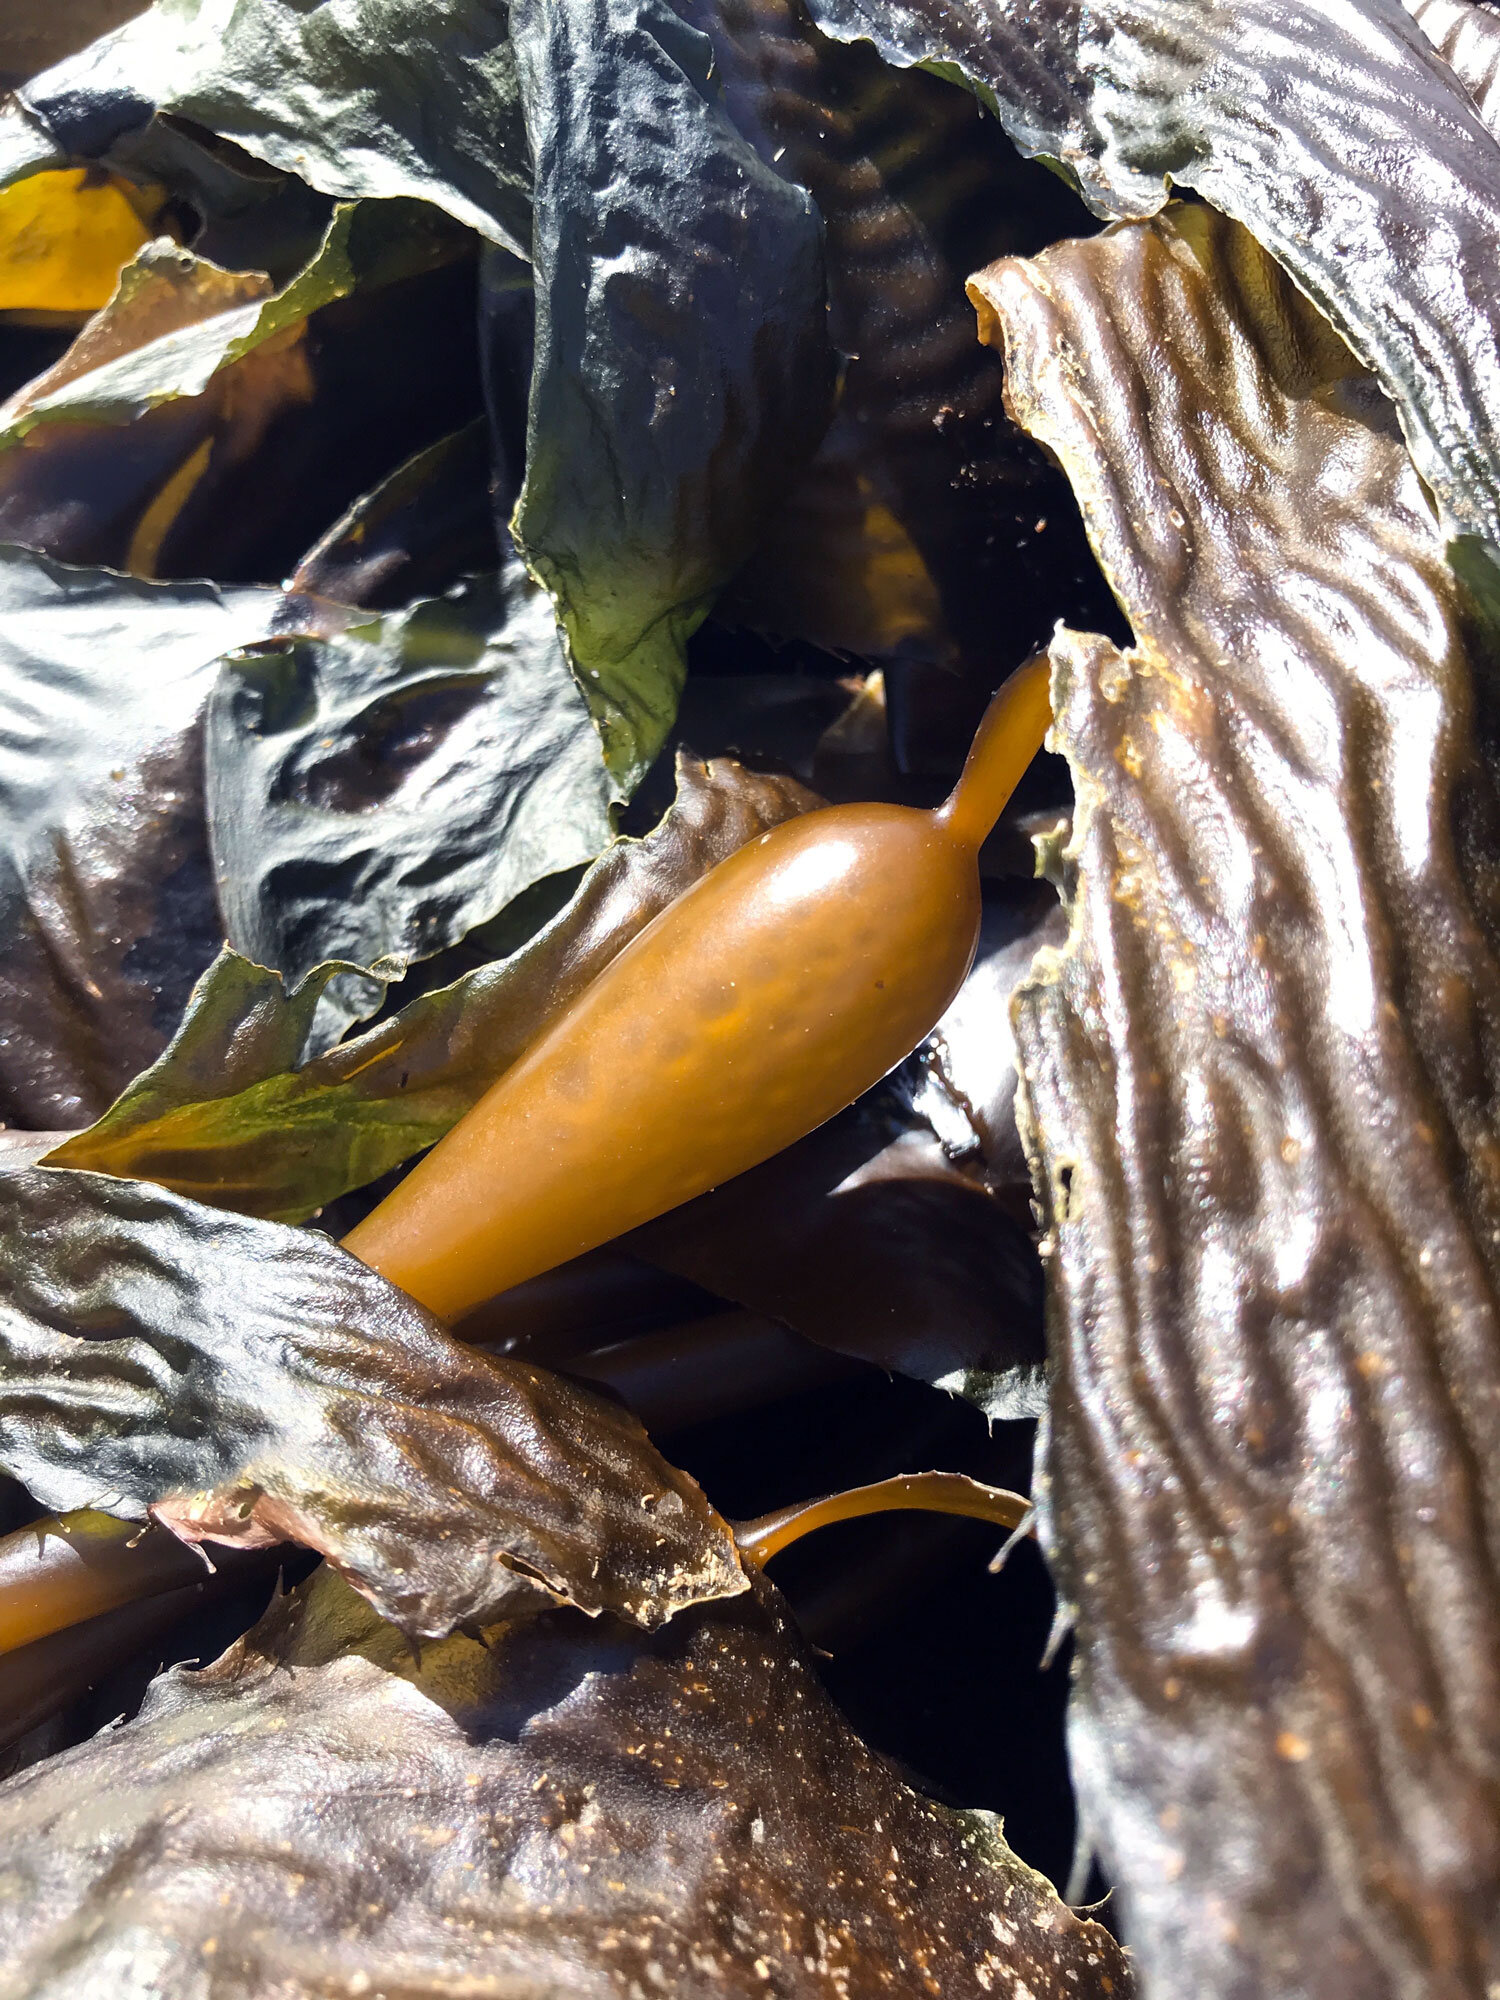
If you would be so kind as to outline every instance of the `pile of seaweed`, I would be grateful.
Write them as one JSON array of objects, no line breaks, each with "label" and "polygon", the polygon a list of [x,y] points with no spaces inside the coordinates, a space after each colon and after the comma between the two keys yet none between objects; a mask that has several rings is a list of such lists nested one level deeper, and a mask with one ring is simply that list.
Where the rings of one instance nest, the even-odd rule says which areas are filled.
[{"label": "pile of seaweed", "polygon": [[[0,1996],[137,1996],[712,1996],[1487,2000],[1500,1974],[1500,13],[1472,0],[523,0],[160,0],[147,11],[22,3],[0,39],[0,711]],[[974,969],[929,1040],[845,1112],[738,1178],[444,1326],[337,1244],[656,916],[741,846],[830,802],[938,803],[997,684],[1040,653],[1050,661],[1054,730],[980,858],[985,911]],[[831,1505],[766,1574],[766,1519],[866,1486],[978,1497],[979,1520]]]}]

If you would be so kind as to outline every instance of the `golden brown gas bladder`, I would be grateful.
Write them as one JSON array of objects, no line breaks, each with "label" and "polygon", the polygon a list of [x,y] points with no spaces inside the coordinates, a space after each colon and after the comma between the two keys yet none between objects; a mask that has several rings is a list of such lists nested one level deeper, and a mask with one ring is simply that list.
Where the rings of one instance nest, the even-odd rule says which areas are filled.
[{"label": "golden brown gas bladder", "polygon": [[345,1241],[348,1249],[445,1319],[455,1319],[485,1299],[607,1241],[765,1160],[841,1110],[906,1056],[933,1027],[961,985],[976,947],[980,914],[977,852],[1040,745],[1050,720],[1046,662],[1038,658],[1014,674],[990,704],[954,793],[936,812],[877,803],[830,807],[786,823],[728,857],[646,928]]}]

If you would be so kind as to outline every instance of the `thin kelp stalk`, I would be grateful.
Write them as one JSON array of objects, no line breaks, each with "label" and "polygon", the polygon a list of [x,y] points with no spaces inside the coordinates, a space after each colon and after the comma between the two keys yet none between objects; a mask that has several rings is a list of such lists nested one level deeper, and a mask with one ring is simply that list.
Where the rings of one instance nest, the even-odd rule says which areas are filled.
[{"label": "thin kelp stalk", "polygon": [[1012,1530],[1022,1526],[1032,1511],[1032,1502],[1020,1494],[986,1485],[960,1473],[934,1471],[899,1475],[872,1484],[791,1505],[755,1519],[735,1524],[735,1538],[743,1561],[762,1569],[776,1553],[821,1527],[892,1511],[911,1510],[970,1517]]},{"label": "thin kelp stalk", "polygon": [[133,1601],[189,1586],[212,1572],[208,1559],[163,1529],[117,1519],[91,1509],[41,1519],[0,1540],[0,1655]]}]

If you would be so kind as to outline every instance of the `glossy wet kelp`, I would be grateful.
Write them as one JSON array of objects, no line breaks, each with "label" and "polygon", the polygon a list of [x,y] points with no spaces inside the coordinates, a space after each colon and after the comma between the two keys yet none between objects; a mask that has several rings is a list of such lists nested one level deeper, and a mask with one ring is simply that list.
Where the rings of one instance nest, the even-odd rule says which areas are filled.
[{"label": "glossy wet kelp", "polygon": [[[18,1994],[369,1989],[1128,1992],[1133,1970],[973,1821],[915,1801],[847,1732],[788,1636],[775,1595],[745,1582],[728,1518],[934,1466],[1017,1485],[1048,1403],[1043,1536],[1076,1627],[1080,1861],[1095,1851],[1152,1996],[1474,1999],[1496,1979],[1493,542],[1498,434],[1490,14],[1461,0],[170,0],[0,104],[0,1429],[8,1529],[42,1506],[115,1508],[112,1609],[18,1645],[0,1838]],[[315,1230],[353,1230],[423,1152],[713,863],[822,803],[932,806],[1007,668],[1052,640],[1056,741],[982,858],[981,954],[919,1052],[818,1131],[615,1247],[485,1305],[468,1350]],[[1049,1818],[1048,1865],[1062,1871],[1061,1697],[1032,1672],[1051,1604],[1030,1544],[998,1576],[972,1525],[830,1526],[776,1572],[834,1652],[825,1671],[925,1785]],[[246,1588],[124,1599],[170,1531],[294,1539]],[[217,1653],[254,1614],[271,1566],[329,1561],[259,1634],[115,1734],[156,1664]]]},{"label": "glossy wet kelp", "polygon": [[[991,1815],[954,1812],[917,1796],[860,1743],[819,1686],[814,1665],[773,1586],[716,1611],[680,1616],[654,1641],[619,1623],[543,1612],[424,1649],[420,1665],[337,1579],[323,1576],[280,1605],[211,1671],[159,1680],[140,1720],[14,1783],[0,1798],[0,1865],[25,1888],[0,1920],[8,1967],[0,1991],[29,1992],[65,1971],[77,1990],[96,1991],[151,1938],[155,1989],[168,1997],[195,1992],[206,1955],[223,1992],[313,1994],[332,1974],[365,1990],[464,1983],[610,1999],[631,1989],[821,2000],[846,1992],[896,1994],[931,1982],[956,2000],[1024,1989],[1040,2000],[1131,1994],[1128,1962],[1103,1927],[1076,1917],[1006,1847]],[[206,1889],[225,1846],[241,1844],[236,1801],[254,1798],[261,1833],[230,1910]],[[111,1797],[106,1825],[83,1801]]]},{"label": "glossy wet kelp", "polygon": [[1073,765],[1081,812],[1066,852],[1072,927],[1017,999],[1027,1132],[1043,1207],[1056,1374],[1045,1512],[1062,1588],[1077,1607],[1081,1662],[1072,1740],[1086,1823],[1101,1847],[1153,1991],[1472,1994],[1495,1959],[1499,1595],[1495,1570],[1500,1206],[1494,1119],[1499,1075],[1500,816],[1491,714],[1493,658],[1449,570],[1438,525],[1381,392],[1246,232],[1203,207],[1175,207],[1158,220],[984,273],[973,287],[991,338],[1005,340],[1014,409],[1068,467],[1097,548],[1139,635],[1132,649],[1067,632],[1053,646],[1057,738]]}]

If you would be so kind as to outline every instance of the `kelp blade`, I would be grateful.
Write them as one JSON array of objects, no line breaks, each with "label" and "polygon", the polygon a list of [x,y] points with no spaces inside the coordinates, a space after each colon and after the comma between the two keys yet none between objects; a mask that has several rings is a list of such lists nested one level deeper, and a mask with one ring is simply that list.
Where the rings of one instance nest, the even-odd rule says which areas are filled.
[{"label": "kelp blade", "polygon": [[1071,1740],[1086,1829],[1100,1845],[1149,1992],[1467,1997],[1494,1979],[1500,1951],[1500,1365],[1500,820],[1491,657],[1472,627],[1388,403],[1261,248],[1225,218],[1197,205],[983,274],[973,287],[991,337],[1004,337],[1014,409],[1069,470],[1099,555],[1139,634],[1133,649],[1065,633],[1054,646],[1056,732],[1079,788],[1070,937],[1018,997],[1017,1030],[1051,1292],[1055,1378],[1045,1530],[1078,1619],[1079,1667]]}]

